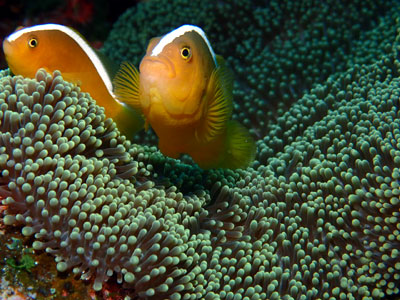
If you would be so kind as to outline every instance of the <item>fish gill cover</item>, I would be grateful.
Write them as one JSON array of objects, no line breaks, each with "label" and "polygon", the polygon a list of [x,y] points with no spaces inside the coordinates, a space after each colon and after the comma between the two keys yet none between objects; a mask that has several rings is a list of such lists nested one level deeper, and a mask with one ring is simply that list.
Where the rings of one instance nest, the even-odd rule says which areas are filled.
[{"label": "fish gill cover", "polygon": [[103,111],[85,94],[63,80],[58,73],[51,75],[39,70],[35,79],[9,76],[6,71],[1,72],[0,97],[1,136],[0,141],[1,194],[8,208],[5,223],[23,225],[22,234],[35,236],[33,247],[55,254],[59,271],[71,269],[84,278],[93,277],[96,290],[113,273],[141,299],[380,299],[399,293],[400,271],[400,182],[400,121],[399,117],[400,69],[398,36],[399,4],[395,1],[354,1],[346,5],[331,1],[314,3],[310,1],[274,2],[224,1],[177,1],[147,1],[126,12],[116,24],[104,51],[121,60],[128,59],[138,63],[148,40],[184,23],[196,21],[209,35],[215,50],[225,56],[236,74],[235,96],[237,118],[249,126],[258,137],[258,159],[250,169],[233,171],[205,171],[162,156],[152,147],[132,144],[119,134],[113,122],[105,119]]}]

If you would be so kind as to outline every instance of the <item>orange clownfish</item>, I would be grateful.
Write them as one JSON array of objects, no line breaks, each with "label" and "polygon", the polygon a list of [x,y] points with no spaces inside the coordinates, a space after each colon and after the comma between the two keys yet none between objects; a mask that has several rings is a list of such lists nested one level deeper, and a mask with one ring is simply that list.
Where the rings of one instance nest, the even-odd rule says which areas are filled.
[{"label": "orange clownfish", "polygon": [[142,112],[145,118],[145,129],[150,124],[159,138],[159,149],[163,154],[176,159],[183,153],[189,154],[202,169],[215,168],[229,168],[233,169],[246,167],[253,161],[255,154],[255,143],[247,129],[235,121],[231,120],[233,105],[232,101],[233,77],[226,65],[223,58],[215,54],[203,30],[197,26],[189,25],[184,25],[161,37],[153,38],[148,45],[147,51],[140,64],[139,71],[130,63],[123,63],[119,71],[114,78],[114,91],[118,99]]},{"label": "orange clownfish", "polygon": [[79,33],[68,27],[56,24],[44,24],[18,29],[3,40],[3,48],[6,60],[10,69],[13,74],[20,75],[33,78],[39,68],[43,68],[50,73],[56,70],[60,70],[64,79],[80,86],[82,92],[88,92],[97,103],[105,108],[105,112],[106,116],[112,118],[117,124],[118,129],[129,138],[140,129],[143,127],[143,119],[140,114],[130,107],[118,101],[113,92],[112,83],[112,79],[109,72],[97,53]]}]

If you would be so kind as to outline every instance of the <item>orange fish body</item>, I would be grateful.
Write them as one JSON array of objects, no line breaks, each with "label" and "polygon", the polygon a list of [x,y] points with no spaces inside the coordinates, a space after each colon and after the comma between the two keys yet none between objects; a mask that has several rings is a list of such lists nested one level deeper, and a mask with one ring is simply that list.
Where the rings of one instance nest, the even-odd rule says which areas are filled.
[{"label": "orange fish body", "polygon": [[62,74],[64,79],[80,86],[82,91],[90,93],[91,97],[100,105],[104,107],[106,116],[112,118],[117,124],[119,130],[130,138],[135,133],[143,127],[143,120],[140,115],[133,109],[117,101],[112,91],[112,80],[107,71],[105,66],[97,54],[89,45],[80,34],[68,27],[56,24],[44,24],[18,30],[6,38],[3,43],[3,48],[7,62],[12,73],[26,77],[34,77],[38,68],[43,68],[50,73],[58,69]]},{"label": "orange fish body", "polygon": [[184,153],[189,154],[199,166],[206,169],[211,168],[236,168],[248,166],[254,158],[255,152],[255,143],[246,129],[237,122],[231,120],[232,110],[232,91],[233,77],[221,57],[215,55],[203,31],[198,27],[191,25],[184,25],[162,37],[151,39],[146,53],[139,66],[140,73],[129,63],[124,63],[114,79],[115,91],[117,98],[137,109],[142,111],[146,121],[146,127],[149,123],[159,137],[159,148],[162,153],[173,158],[177,158]]}]

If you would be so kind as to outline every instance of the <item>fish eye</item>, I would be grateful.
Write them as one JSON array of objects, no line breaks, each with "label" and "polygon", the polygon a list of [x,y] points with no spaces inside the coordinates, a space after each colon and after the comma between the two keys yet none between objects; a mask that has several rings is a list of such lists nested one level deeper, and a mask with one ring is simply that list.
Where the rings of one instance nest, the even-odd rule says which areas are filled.
[{"label": "fish eye", "polygon": [[38,45],[38,40],[34,37],[33,37],[29,39],[28,43],[29,47],[34,48]]},{"label": "fish eye", "polygon": [[187,60],[191,58],[191,51],[189,47],[188,46],[184,46],[183,48],[182,46],[181,53],[181,57],[185,60]]}]

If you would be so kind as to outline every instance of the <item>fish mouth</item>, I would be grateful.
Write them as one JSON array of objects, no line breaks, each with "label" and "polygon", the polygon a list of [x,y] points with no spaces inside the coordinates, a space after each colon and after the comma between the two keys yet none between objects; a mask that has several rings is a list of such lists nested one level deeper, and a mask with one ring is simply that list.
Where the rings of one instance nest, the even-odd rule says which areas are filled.
[{"label": "fish mouth", "polygon": [[140,68],[146,69],[153,70],[158,73],[163,72],[165,72],[169,78],[174,78],[176,75],[174,64],[172,62],[168,57],[159,55],[160,56],[147,56],[143,58]]}]

